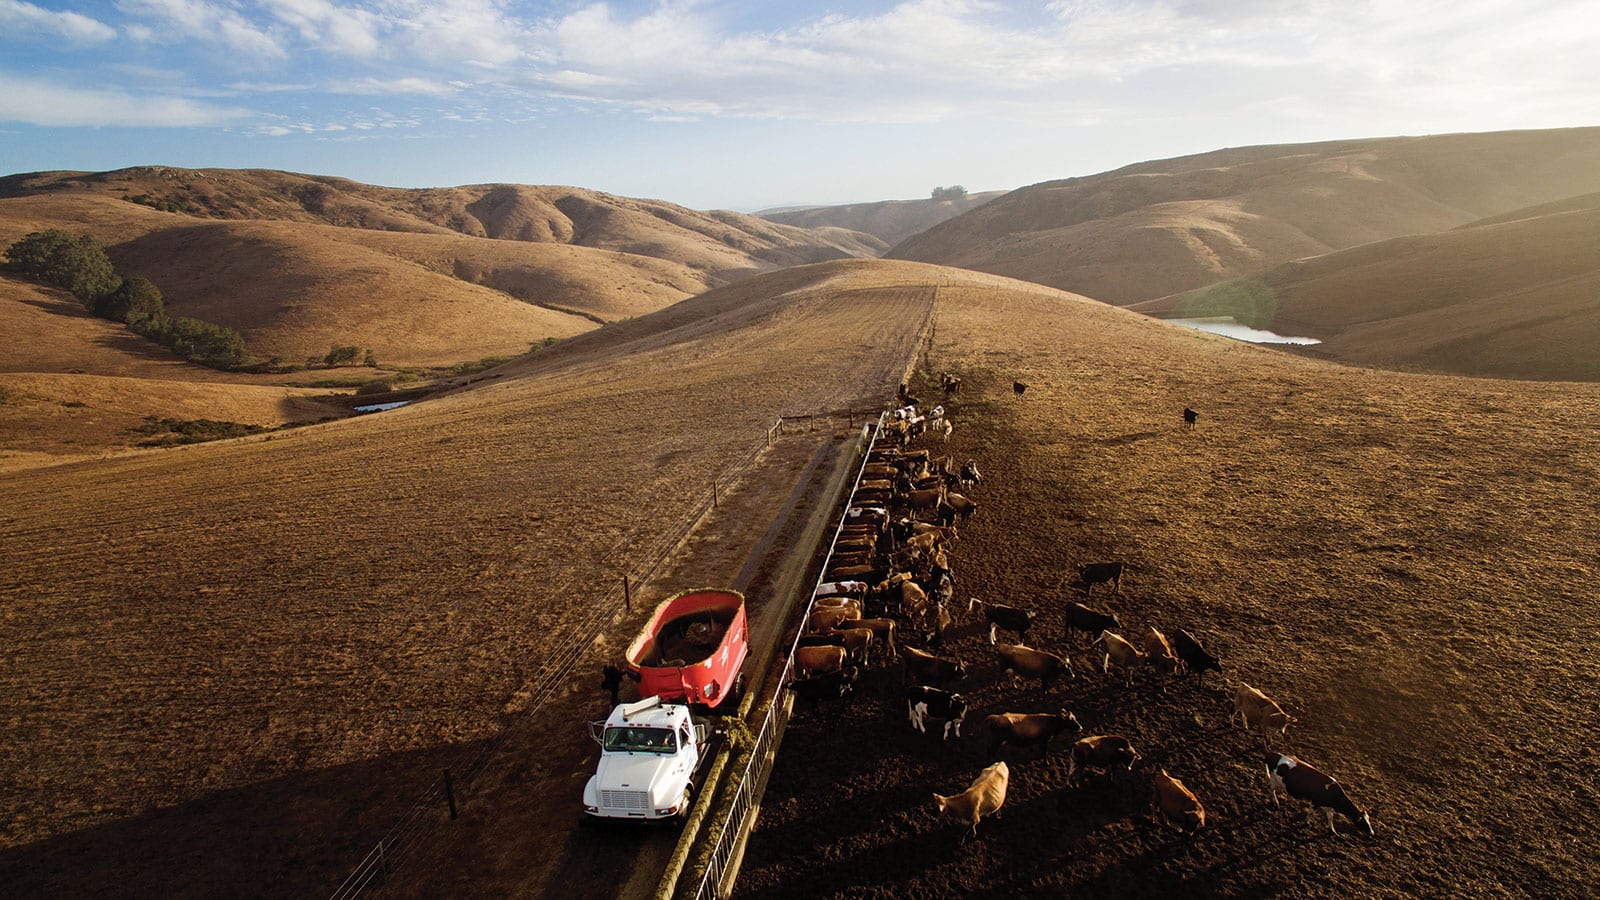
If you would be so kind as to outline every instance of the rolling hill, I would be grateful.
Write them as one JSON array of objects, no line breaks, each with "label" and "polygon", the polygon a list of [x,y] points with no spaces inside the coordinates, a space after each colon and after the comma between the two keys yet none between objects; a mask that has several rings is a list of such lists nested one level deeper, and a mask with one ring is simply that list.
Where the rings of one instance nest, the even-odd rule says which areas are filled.
[{"label": "rolling hill", "polygon": [[925,199],[784,208],[757,212],[757,217],[783,224],[814,229],[839,228],[870,235],[881,240],[885,245],[878,255],[908,238],[1003,195],[1003,190],[970,194],[960,199],[935,200]]},{"label": "rolling hill", "polygon": [[419,190],[380,188],[343,180],[256,170],[196,170],[144,167],[104,173],[34,173],[0,178],[0,242],[8,243],[31,231],[55,228],[96,235],[123,273],[145,275],[163,291],[171,311],[236,328],[256,355],[296,361],[324,354],[333,344],[369,347],[386,363],[432,365],[520,352],[548,337],[562,338],[614,320],[651,311],[709,288],[783,266],[880,252],[879,242],[834,228],[818,233],[728,212],[700,213],[658,201],[638,200],[571,188],[495,185]]},{"label": "rolling hill", "polygon": [[1438,232],[1517,209],[1600,190],[1600,128],[1573,129],[1389,138],[1227,149],[1188,157],[1135,164],[1112,172],[1027,186],[910,238],[891,250],[888,256],[970,268],[1038,282],[1122,306],[1264,271],[1281,263],[1395,237]]},{"label": "rolling hill", "polygon": [[1590,194],[1490,218],[1449,231],[1382,241],[1272,268],[1247,285],[1227,284],[1135,304],[1129,308],[1161,317],[1224,315],[1276,331],[1318,337],[1324,342],[1309,351],[1359,365],[1417,369],[1500,378],[1600,381],[1600,210],[1600,194]]}]

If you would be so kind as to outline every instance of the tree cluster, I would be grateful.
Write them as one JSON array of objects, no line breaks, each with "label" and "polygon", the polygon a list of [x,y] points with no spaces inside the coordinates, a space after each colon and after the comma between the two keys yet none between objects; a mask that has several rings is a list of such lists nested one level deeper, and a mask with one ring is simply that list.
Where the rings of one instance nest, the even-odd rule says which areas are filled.
[{"label": "tree cluster", "polygon": [[142,277],[122,278],[98,242],[89,235],[77,236],[55,229],[28,234],[5,250],[7,269],[68,290],[89,310],[102,317],[127,324],[130,329],[199,364],[223,370],[242,368],[250,359],[241,336],[236,330],[187,317],[168,317],[162,295],[153,283]]},{"label": "tree cluster", "polygon": [[946,187],[942,186],[933,188],[930,198],[936,201],[965,199],[968,195],[967,189],[963,186],[958,184]]}]

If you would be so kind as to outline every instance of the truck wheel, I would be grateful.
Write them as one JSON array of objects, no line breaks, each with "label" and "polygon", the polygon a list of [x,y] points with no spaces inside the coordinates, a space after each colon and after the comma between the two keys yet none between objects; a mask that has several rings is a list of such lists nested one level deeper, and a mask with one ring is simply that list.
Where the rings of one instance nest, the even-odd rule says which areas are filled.
[{"label": "truck wheel", "polygon": [[682,828],[686,822],[691,810],[694,793],[694,789],[691,784],[684,789],[678,813],[674,818],[673,823],[675,827]]},{"label": "truck wheel", "polygon": [[727,702],[735,709],[743,700],[747,687],[746,676],[742,671],[736,678],[734,682]]}]

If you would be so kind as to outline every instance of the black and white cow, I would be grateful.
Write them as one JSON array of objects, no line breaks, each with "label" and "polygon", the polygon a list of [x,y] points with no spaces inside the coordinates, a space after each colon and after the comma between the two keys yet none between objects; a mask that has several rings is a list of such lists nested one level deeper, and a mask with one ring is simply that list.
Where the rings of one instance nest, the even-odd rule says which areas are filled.
[{"label": "black and white cow", "polygon": [[1290,797],[1308,802],[1325,813],[1330,831],[1338,833],[1333,823],[1334,812],[1338,812],[1350,820],[1365,834],[1374,834],[1369,814],[1357,808],[1336,780],[1293,756],[1275,753],[1266,755],[1266,769],[1268,774],[1269,788],[1274,804],[1278,804],[1277,792],[1280,788]]},{"label": "black and white cow", "polygon": [[961,725],[968,710],[967,704],[960,695],[929,686],[917,685],[906,688],[905,695],[908,705],[908,717],[911,723],[919,732],[926,733],[925,723],[929,719],[945,720],[943,737],[947,740],[952,732],[959,738]]}]

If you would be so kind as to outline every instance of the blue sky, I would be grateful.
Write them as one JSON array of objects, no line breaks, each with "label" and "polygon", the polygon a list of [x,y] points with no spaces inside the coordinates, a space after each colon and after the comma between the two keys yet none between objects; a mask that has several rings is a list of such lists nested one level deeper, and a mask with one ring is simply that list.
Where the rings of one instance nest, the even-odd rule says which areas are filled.
[{"label": "blue sky", "polygon": [[0,0],[0,174],[50,169],[106,170],[133,165],[284,169],[407,188],[486,183],[566,184],[707,208],[753,209],[788,202],[835,202],[922,197],[938,184],[1000,189],[1230,146],[1392,135],[1600,125],[1600,3],[1527,0],[1061,0],[1029,3],[976,0],[834,3],[702,0],[507,2],[503,0]]}]

